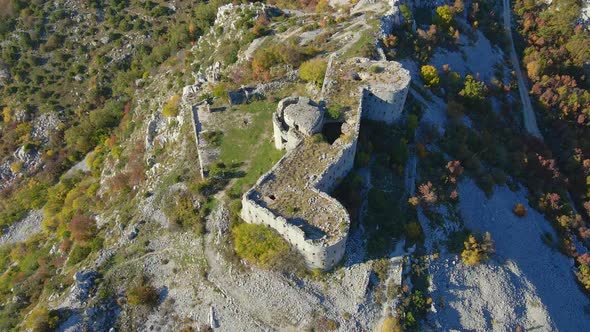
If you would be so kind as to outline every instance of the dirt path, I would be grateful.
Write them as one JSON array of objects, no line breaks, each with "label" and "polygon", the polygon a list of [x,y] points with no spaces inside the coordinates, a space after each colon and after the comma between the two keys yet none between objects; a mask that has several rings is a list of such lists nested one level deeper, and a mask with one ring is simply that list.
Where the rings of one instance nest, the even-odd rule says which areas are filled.
[{"label": "dirt path", "polygon": [[416,172],[417,165],[417,161],[416,157],[413,153],[409,158],[406,164],[405,173],[405,180],[406,198],[414,196],[415,192]]},{"label": "dirt path", "polygon": [[523,107],[523,113],[525,129],[530,134],[538,138],[543,139],[540,130],[539,130],[533,108],[528,93],[528,89],[522,75],[517,54],[515,49],[511,31],[511,12],[509,0],[503,0],[503,19],[506,32],[510,42],[510,58],[517,76],[519,94]]}]

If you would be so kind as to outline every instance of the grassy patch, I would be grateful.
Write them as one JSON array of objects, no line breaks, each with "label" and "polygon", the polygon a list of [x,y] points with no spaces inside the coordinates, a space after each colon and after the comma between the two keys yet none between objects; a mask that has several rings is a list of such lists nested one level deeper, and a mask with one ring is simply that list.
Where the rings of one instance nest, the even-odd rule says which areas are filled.
[{"label": "grassy patch", "polygon": [[243,172],[242,177],[237,179],[230,190],[230,196],[238,196],[256,181],[259,177],[270,169],[282,156],[283,152],[275,149],[271,139],[272,124],[271,117],[276,108],[276,104],[268,101],[258,101],[240,107],[235,111],[241,113],[250,115],[247,127],[233,126],[225,130],[220,145],[220,161],[231,167],[240,168]]},{"label": "grassy patch", "polygon": [[361,34],[358,40],[349,48],[343,53],[343,58],[362,57],[370,57],[374,54],[375,50],[375,36],[372,30],[364,30]]},{"label": "grassy patch", "polygon": [[290,249],[289,244],[276,233],[269,228],[263,225],[243,223],[231,229],[234,236],[236,253],[240,256],[252,263],[267,268],[277,264],[281,260],[290,253]]},{"label": "grassy patch", "polygon": [[255,151],[261,140],[265,139],[265,134],[272,130],[272,124],[271,120],[272,114],[276,108],[277,104],[265,101],[258,101],[236,108],[236,112],[251,114],[251,118],[248,120],[248,124],[246,128],[232,125],[229,129],[225,131],[220,147],[220,160],[226,164],[230,164],[238,162],[244,162],[250,159],[251,154]]}]

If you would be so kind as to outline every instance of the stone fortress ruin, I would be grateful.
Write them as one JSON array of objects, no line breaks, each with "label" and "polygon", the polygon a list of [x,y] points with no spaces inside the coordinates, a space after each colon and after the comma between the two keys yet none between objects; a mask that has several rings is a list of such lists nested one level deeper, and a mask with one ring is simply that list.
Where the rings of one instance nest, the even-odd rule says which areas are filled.
[{"label": "stone fortress ruin", "polygon": [[[329,194],[349,172],[353,168],[361,118],[392,123],[401,117],[410,82],[410,74],[397,62],[371,60],[364,58],[341,59],[331,56],[322,89],[321,103],[316,103],[305,97],[289,97],[282,100],[273,116],[274,141],[277,148],[289,150],[284,157],[268,172],[262,176],[252,188],[243,195],[241,217],[246,222],[264,224],[273,228],[287,240],[304,258],[308,267],[328,270],[334,267],[343,258],[350,225],[350,216],[345,208]],[[326,117],[326,107],[336,107],[341,113],[339,120]],[[332,132],[326,140],[318,133],[330,128]],[[333,136],[335,127],[338,133]]]}]

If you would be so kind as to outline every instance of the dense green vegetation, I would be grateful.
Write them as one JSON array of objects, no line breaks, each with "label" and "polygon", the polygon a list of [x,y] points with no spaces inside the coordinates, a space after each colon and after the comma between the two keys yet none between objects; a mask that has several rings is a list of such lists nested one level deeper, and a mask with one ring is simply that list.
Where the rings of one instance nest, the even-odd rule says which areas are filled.
[{"label": "dense green vegetation", "polygon": [[[576,0],[555,0],[550,5],[540,2],[518,0],[515,4],[515,11],[520,15],[521,35],[524,43],[523,61],[528,77],[533,83],[531,91],[536,99],[546,141],[550,143],[551,157],[541,160],[562,178],[568,178],[565,195],[570,195],[578,211],[583,211],[579,216],[561,206],[564,195],[552,196],[548,193],[539,199],[539,203],[555,222],[564,237],[564,251],[575,258],[580,255],[572,244],[572,237],[586,242],[590,236],[586,226],[590,218],[590,183],[588,175],[590,164],[590,132],[588,125],[590,113],[590,76],[588,72],[587,63],[590,58],[590,31],[577,23],[581,13],[582,1]],[[588,291],[590,278],[587,272],[589,262],[585,259],[578,257],[577,261],[579,270],[578,277]]]},{"label": "dense green vegetation", "polygon": [[[0,162],[10,161],[12,173],[21,175],[7,186],[3,182],[0,191],[0,226],[6,226],[25,216],[29,209],[42,209],[45,215],[43,222],[44,233],[22,244],[4,246],[0,270],[0,299],[2,303],[18,294],[18,302],[0,308],[0,330],[7,331],[16,327],[38,302],[50,294],[61,292],[71,281],[71,273],[104,246],[104,233],[97,228],[95,214],[115,206],[123,208],[121,215],[124,224],[132,221],[132,200],[145,178],[144,146],[142,140],[129,139],[138,119],[131,121],[135,93],[147,86],[162,64],[177,62],[177,52],[188,47],[212,25],[218,6],[225,1],[199,2],[179,1],[174,10],[154,2],[112,0],[104,2],[78,2],[69,7],[42,1],[0,1],[0,12],[0,68],[5,74],[0,85]],[[175,201],[165,206],[173,225],[201,233],[203,228],[199,213],[189,207],[192,201],[180,194],[168,196]],[[37,330],[55,329],[58,318],[54,313],[40,307],[27,319],[27,326]],[[30,168],[13,159],[13,152],[19,147],[32,156],[39,156],[40,165]],[[61,174],[88,153],[87,164],[90,170],[87,174]],[[55,119],[47,130],[48,137],[34,135],[39,118]],[[117,172],[104,183],[99,181],[106,159],[114,159],[110,164]],[[179,96],[170,98],[164,109],[167,116],[176,116]],[[109,194],[104,196],[99,194],[100,187],[109,189]],[[184,85],[182,74],[175,76],[180,85]],[[56,254],[48,255],[53,245]]]},{"label": "dense green vegetation", "polygon": [[159,300],[159,294],[157,290],[153,286],[149,285],[141,285],[135,286],[129,288],[126,293],[128,303],[133,306],[137,306],[141,305],[146,306],[153,306],[157,304]]},{"label": "dense green vegetation", "polygon": [[[4,41],[0,47],[0,70],[6,70],[9,77],[0,84],[0,108],[2,112],[0,119],[0,161],[5,162],[19,146],[24,146],[27,152],[39,152],[44,167],[23,170],[21,165],[14,163],[13,170],[27,174],[9,186],[0,187],[0,225],[7,225],[21,218],[26,210],[42,206],[46,197],[45,192],[59,177],[64,170],[108,138],[121,119],[133,106],[133,95],[149,78],[152,71],[178,51],[189,46],[213,23],[217,8],[224,0],[193,4],[188,1],[180,1],[174,10],[152,2],[110,0],[104,3],[98,2],[79,3],[73,8],[54,9],[48,1],[2,1],[0,8],[4,8],[0,25],[0,36]],[[43,115],[55,117],[61,124],[56,128],[52,128],[46,141],[32,135],[34,120]],[[19,199],[23,196],[39,198],[31,201]],[[173,115],[174,108],[169,105],[166,114]],[[98,12],[104,12],[104,20],[98,20]]]}]

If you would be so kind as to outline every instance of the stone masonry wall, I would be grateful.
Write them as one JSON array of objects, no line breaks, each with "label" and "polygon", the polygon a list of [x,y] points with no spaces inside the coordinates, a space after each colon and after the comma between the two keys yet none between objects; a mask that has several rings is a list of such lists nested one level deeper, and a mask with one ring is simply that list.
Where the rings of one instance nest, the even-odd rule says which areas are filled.
[{"label": "stone masonry wall", "polygon": [[[407,94],[409,88],[405,87],[397,91],[371,90],[361,87],[361,96],[355,118],[349,119],[344,125],[353,126],[347,135],[338,139],[343,145],[340,152],[334,160],[318,178],[311,183],[311,190],[331,201],[334,205],[343,208],[341,204],[326,193],[333,191],[336,186],[353,168],[360,125],[361,117],[386,122],[390,124],[400,117]],[[308,267],[328,270],[338,263],[344,255],[347,237],[345,236],[332,245],[326,245],[306,238],[305,233],[299,228],[291,224],[283,217],[275,214],[257,202],[257,198],[253,197],[254,187],[243,196],[241,217],[247,222],[263,224],[273,228],[291,244],[304,258]],[[258,180],[256,187],[269,176],[274,176],[275,170],[283,165],[290,153],[297,153],[297,150],[291,150],[267,173]],[[274,126],[280,124],[272,122]],[[278,136],[275,140],[282,138]]]},{"label": "stone masonry wall", "polygon": [[395,90],[379,88],[372,88],[363,90],[363,100],[366,106],[363,111],[363,117],[375,121],[382,121],[391,124],[400,118],[407,95],[409,87],[408,85],[400,90]]},{"label": "stone masonry wall", "polygon": [[[326,270],[330,269],[339,262],[344,254],[347,237],[346,236],[331,245],[325,245],[318,243],[306,238],[305,233],[299,228],[289,223],[284,217],[276,215],[273,212],[259,204],[253,196],[254,187],[242,197],[242,207],[241,216],[244,221],[251,223],[263,224],[273,228],[303,256],[308,267]],[[273,174],[276,169],[281,166],[288,154],[287,154],[268,172],[259,179],[257,185]],[[335,204],[343,209],[345,208],[336,200],[325,193],[312,188],[317,193],[330,200]]]},{"label": "stone masonry wall", "polygon": [[356,114],[356,118],[350,120],[350,125],[355,126],[351,132],[350,142],[343,147],[339,156],[334,163],[330,165],[314,184],[315,187],[324,192],[329,192],[333,191],[338,183],[352,170],[356,153],[356,149],[360,127],[361,118],[365,105],[364,98],[359,101],[358,111]]}]

